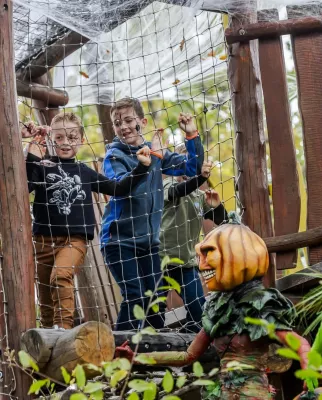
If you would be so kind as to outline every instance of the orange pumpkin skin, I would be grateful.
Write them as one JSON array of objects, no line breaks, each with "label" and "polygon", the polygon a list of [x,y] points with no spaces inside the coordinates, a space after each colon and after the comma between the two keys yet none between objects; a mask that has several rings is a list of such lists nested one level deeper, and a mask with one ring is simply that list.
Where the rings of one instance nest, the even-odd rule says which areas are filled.
[{"label": "orange pumpkin skin", "polygon": [[264,276],[269,266],[269,260],[267,248],[263,240],[256,234],[244,225],[234,222],[219,226],[209,233],[202,242],[196,245],[196,251],[200,258],[199,264],[199,268],[207,286],[210,291],[229,291],[242,284],[255,278]]}]

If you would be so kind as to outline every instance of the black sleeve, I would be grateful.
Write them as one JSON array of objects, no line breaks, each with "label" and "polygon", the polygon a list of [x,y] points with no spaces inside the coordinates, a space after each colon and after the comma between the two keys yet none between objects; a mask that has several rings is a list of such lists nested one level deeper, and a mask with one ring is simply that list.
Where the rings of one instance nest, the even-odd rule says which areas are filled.
[{"label": "black sleeve", "polygon": [[123,196],[128,195],[133,188],[143,179],[147,177],[149,166],[145,166],[140,163],[132,170],[131,174],[125,176],[119,181],[113,180],[108,178],[103,175],[98,173],[90,168],[88,168],[91,172],[91,190],[95,192],[113,196]]},{"label": "black sleeve", "polygon": [[27,174],[28,186],[29,193],[30,193],[35,189],[34,182],[40,182],[39,167],[36,163],[42,161],[40,160],[42,159],[30,153],[28,153],[26,161],[26,170]]},{"label": "black sleeve", "polygon": [[210,210],[204,214],[204,218],[207,219],[211,219],[216,225],[220,225],[223,221],[228,221],[228,215],[226,210],[222,203],[217,207],[215,208]]},{"label": "black sleeve", "polygon": [[204,183],[208,179],[200,175],[198,177],[194,177],[189,179],[189,180],[179,183],[174,183],[168,190],[168,196],[169,200],[173,200],[177,198],[183,197],[188,195],[194,191]]}]

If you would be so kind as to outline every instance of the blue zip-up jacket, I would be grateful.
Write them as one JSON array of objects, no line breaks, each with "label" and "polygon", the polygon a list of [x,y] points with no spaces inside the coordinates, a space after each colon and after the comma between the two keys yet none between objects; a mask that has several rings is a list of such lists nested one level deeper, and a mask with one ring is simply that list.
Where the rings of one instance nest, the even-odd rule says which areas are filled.
[{"label": "blue zip-up jacket", "polygon": [[[120,245],[134,248],[145,251],[160,244],[159,237],[162,213],[164,204],[162,174],[174,176],[186,175],[191,177],[200,173],[204,157],[204,153],[200,137],[198,136],[192,139],[185,139],[188,156],[177,154],[166,150],[162,158],[152,155],[152,162],[147,177],[140,182],[127,197],[111,197],[109,202],[106,206],[102,221],[101,240],[101,247]],[[145,143],[138,147],[126,145],[116,137],[113,142],[107,146],[107,151],[103,164],[103,174],[110,179],[120,180],[125,175],[130,173],[139,164],[135,153],[144,145],[151,147],[151,143]]]}]

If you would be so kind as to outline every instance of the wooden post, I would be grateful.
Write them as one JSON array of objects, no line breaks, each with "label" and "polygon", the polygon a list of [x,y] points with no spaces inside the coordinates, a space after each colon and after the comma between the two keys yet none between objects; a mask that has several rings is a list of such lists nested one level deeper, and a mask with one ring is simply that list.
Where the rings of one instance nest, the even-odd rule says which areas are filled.
[{"label": "wooden post", "polygon": [[[322,208],[321,203],[322,181],[322,137],[321,133],[322,119],[322,76],[321,72],[322,54],[322,33],[307,34],[292,36],[292,44],[297,77],[299,98],[299,107],[302,120],[304,146],[306,161],[306,174],[308,199],[307,210],[307,229],[315,228],[322,225]],[[315,12],[320,16],[321,14],[321,9],[319,5],[315,5],[315,10],[311,4],[311,7],[287,7],[288,17],[292,19],[305,16],[306,11],[311,14]],[[309,258],[310,266],[322,261],[322,246],[318,246],[309,248]]]},{"label": "wooden post", "polygon": [[101,105],[97,105],[97,110],[104,140],[105,145],[112,142],[115,135],[112,125],[112,121],[110,115],[111,106],[110,105],[106,105],[100,104]]},{"label": "wooden post", "polygon": [[[26,171],[19,132],[17,103],[14,67],[12,13],[13,3],[6,0],[0,0],[0,131],[0,226],[2,238],[3,254],[1,277],[3,291],[4,314],[1,315],[2,357],[6,348],[15,349],[16,355],[20,349],[20,339],[22,332],[35,326],[34,275],[34,262],[33,257],[30,213]],[[10,368],[4,368],[4,376],[3,389],[4,393],[10,393],[17,398],[27,398],[27,393],[31,382],[26,374],[17,369],[14,373],[14,377]]]},{"label": "wooden post", "polygon": [[[275,235],[282,235],[299,232],[300,209],[301,205],[295,152],[286,78],[286,74],[282,41],[280,37],[274,37],[259,40],[259,55],[263,92],[264,94],[271,164],[273,194],[274,224]],[[276,256],[276,263],[277,269],[281,270],[295,267],[297,255],[297,251],[293,251],[286,253],[278,253]],[[264,10],[258,13],[258,20],[263,22],[267,18],[278,20],[278,12],[275,8],[271,10]]]},{"label": "wooden post", "polygon": [[[242,221],[261,237],[273,237],[273,232],[269,200],[267,178],[266,155],[263,121],[261,86],[258,55],[258,43],[254,41],[248,43],[237,43],[230,46],[230,54],[228,68],[228,74],[231,88],[233,112],[236,136],[236,156],[238,168],[238,184],[240,200],[243,208]],[[256,3],[252,0],[253,12],[249,11],[244,14],[234,14],[229,24],[232,29],[241,28],[241,22],[246,23],[256,22]],[[269,286],[274,286],[275,278],[275,270],[272,256],[265,284]]]}]

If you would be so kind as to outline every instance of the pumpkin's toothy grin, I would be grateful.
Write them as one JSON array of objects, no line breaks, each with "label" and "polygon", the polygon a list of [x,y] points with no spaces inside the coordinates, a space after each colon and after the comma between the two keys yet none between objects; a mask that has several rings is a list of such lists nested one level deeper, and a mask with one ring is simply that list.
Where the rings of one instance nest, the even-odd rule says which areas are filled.
[{"label": "pumpkin's toothy grin", "polygon": [[205,270],[201,271],[201,273],[204,279],[207,280],[208,280],[216,276],[216,271],[212,269],[210,270]]}]

